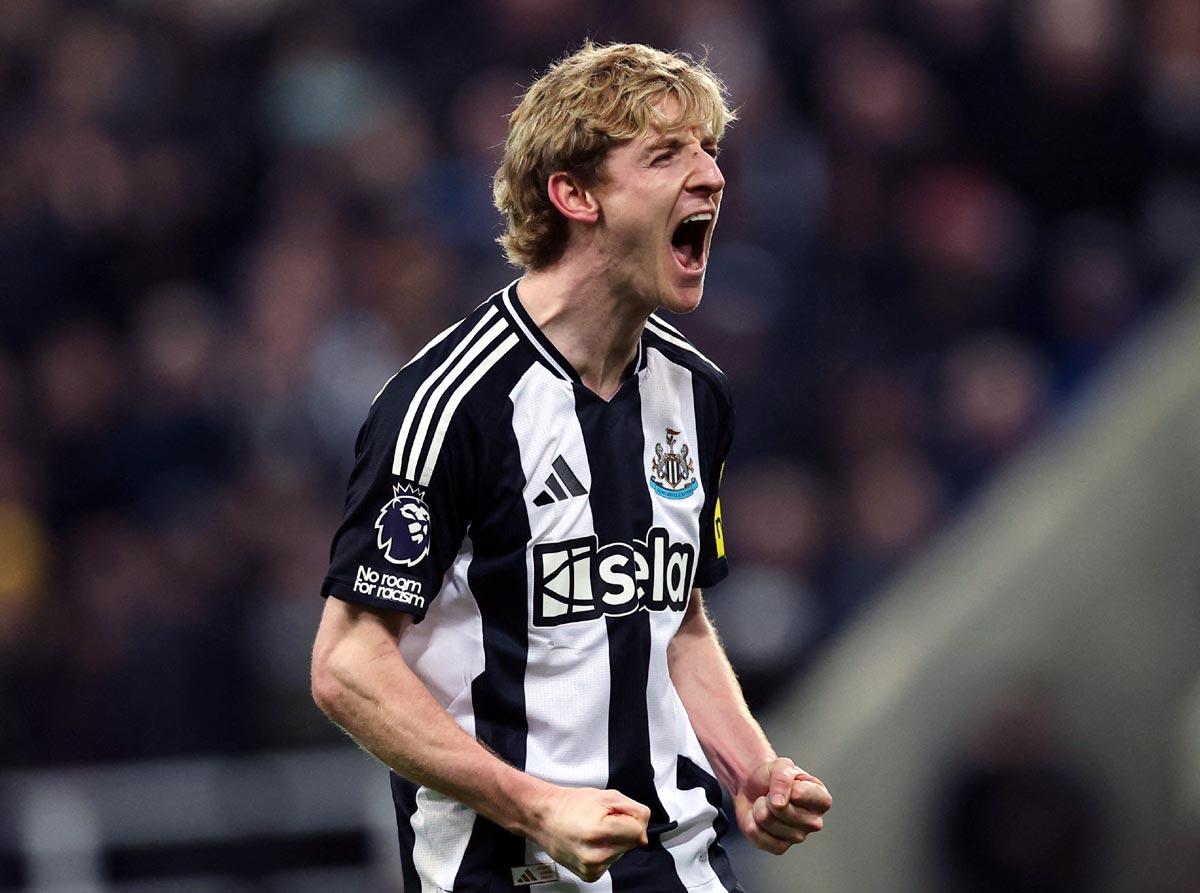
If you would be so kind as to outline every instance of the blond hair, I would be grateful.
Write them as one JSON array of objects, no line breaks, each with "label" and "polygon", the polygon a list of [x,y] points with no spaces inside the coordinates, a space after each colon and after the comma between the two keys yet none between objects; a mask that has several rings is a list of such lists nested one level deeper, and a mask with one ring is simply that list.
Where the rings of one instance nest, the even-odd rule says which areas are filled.
[{"label": "blond hair", "polygon": [[[570,172],[588,183],[597,183],[605,155],[611,146],[658,130],[667,131],[686,126],[705,126],[718,140],[735,115],[726,103],[726,88],[704,62],[680,53],[669,53],[639,44],[595,45],[589,40],[576,52],[558,62],[528,88],[510,117],[504,155],[493,181],[493,202],[506,219],[506,230],[498,241],[512,265],[533,269],[547,267],[561,256],[568,239],[567,221],[550,202],[547,187],[550,175],[560,171]],[[674,97],[678,110],[669,117],[664,113],[662,99]]]}]

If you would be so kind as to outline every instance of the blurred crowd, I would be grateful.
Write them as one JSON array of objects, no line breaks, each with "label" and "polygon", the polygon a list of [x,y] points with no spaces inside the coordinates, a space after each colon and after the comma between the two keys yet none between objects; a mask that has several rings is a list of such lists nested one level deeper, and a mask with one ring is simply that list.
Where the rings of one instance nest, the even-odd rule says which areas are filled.
[{"label": "blurred crowd", "polygon": [[307,663],[331,535],[338,522],[357,429],[377,388],[429,338],[514,277],[493,241],[500,229],[489,191],[508,112],[523,85],[583,40],[635,40],[702,54],[727,82],[741,117],[722,147],[727,186],[703,308],[677,323],[730,374],[738,407],[738,433],[723,493],[733,576],[709,597],[752,702],[762,707],[995,470],[1066,406],[1098,365],[1182,279],[1200,240],[1200,5],[1191,0],[823,0],[663,4],[552,0],[260,2],[3,0],[0,20],[0,764],[18,766],[307,744],[335,735],[308,702]]}]

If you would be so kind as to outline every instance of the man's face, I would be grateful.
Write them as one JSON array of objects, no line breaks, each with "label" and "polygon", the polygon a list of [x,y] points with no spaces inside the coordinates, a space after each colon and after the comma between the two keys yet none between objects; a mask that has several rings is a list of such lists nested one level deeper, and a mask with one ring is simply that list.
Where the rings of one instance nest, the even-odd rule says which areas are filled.
[{"label": "man's face", "polygon": [[647,296],[672,312],[686,313],[700,305],[711,239],[725,182],[716,162],[717,140],[704,128],[694,127],[665,132],[654,132],[611,148],[601,168],[601,182],[594,190],[601,207],[597,244],[611,270],[613,281],[637,295]]}]

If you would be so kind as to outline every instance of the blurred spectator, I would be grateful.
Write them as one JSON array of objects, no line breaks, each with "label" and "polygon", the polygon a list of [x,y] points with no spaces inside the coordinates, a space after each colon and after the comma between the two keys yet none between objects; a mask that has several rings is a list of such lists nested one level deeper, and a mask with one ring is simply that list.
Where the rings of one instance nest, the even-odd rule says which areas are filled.
[{"label": "blurred spectator", "polygon": [[904,46],[886,35],[864,31],[852,31],[838,38],[817,63],[817,87],[821,90],[826,121],[826,135],[846,150],[884,159],[909,155],[933,146],[942,134],[943,103],[937,85]]},{"label": "blurred spectator", "polygon": [[84,520],[90,512],[126,507],[136,480],[137,446],[126,437],[129,406],[129,383],[119,346],[112,332],[96,322],[79,319],[41,341],[32,357],[32,393],[38,414],[42,456],[54,482],[49,495],[49,520],[55,527]]},{"label": "blurred spectator", "polygon": [[1057,744],[1054,706],[1037,682],[1029,681],[1010,690],[981,722],[949,790],[941,819],[940,837],[950,869],[945,888],[960,893],[1007,893],[1018,890],[1034,893],[1085,893],[1096,888],[1092,868],[1104,843],[1098,815],[1094,779],[1086,778]]},{"label": "blurred spectator", "polygon": [[952,352],[943,366],[943,402],[942,409],[947,466],[952,469],[956,487],[961,493],[970,490],[999,462],[1011,456],[1042,420],[1048,408],[1047,380],[1040,359],[1028,345],[1013,338],[992,334],[964,343]]},{"label": "blurred spectator", "polygon": [[1116,221],[1088,216],[1071,217],[1061,224],[1052,244],[1048,272],[1049,302],[1060,347],[1056,358],[1058,386],[1067,391],[1086,377],[1132,323],[1141,302],[1140,285],[1131,250],[1132,239]]},{"label": "blurred spectator", "polygon": [[1195,149],[1200,143],[1200,8],[1187,0],[1157,0],[1147,4],[1147,43],[1145,58],[1149,96],[1148,101],[1149,115],[1154,126],[1167,139]]},{"label": "blurred spectator", "polygon": [[930,422],[929,409],[912,376],[903,371],[876,367],[867,367],[850,374],[833,397],[831,423],[832,449],[840,461],[847,462],[860,458],[876,449],[902,447],[924,439]]},{"label": "blurred spectator", "polygon": [[908,556],[932,529],[941,515],[946,497],[945,485],[929,462],[911,447],[873,449],[854,460],[849,467],[847,478],[847,510],[843,546],[839,552],[832,584],[831,599],[837,619],[844,620],[861,600],[863,592],[871,591]]},{"label": "blurred spectator", "polygon": [[942,167],[924,172],[901,188],[897,213],[901,241],[913,266],[915,301],[924,312],[908,322],[911,328],[933,327],[923,333],[944,341],[997,318],[1001,306],[1012,298],[1010,290],[1028,262],[1030,227],[1027,212],[1013,194],[982,172]]},{"label": "blurred spectator", "polygon": [[1002,0],[916,0],[905,5],[904,14],[908,16],[920,35],[930,42],[940,54],[962,57],[968,57],[981,52],[995,33],[1002,18]]},{"label": "blurred spectator", "polygon": [[0,759],[6,762],[22,758],[36,747],[33,711],[44,708],[26,686],[36,681],[34,671],[28,664],[30,656],[28,644],[36,633],[38,613],[47,594],[51,554],[49,538],[35,514],[22,504],[0,498],[0,725],[6,732],[0,739]]}]

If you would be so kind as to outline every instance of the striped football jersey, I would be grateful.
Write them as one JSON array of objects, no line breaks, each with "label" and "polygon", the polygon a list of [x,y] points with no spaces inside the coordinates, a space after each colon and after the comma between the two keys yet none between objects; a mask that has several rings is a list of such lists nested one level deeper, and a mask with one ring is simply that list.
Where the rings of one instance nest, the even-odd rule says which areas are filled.
[{"label": "striped football jersey", "polygon": [[[732,404],[726,376],[671,325],[651,315],[623,384],[608,402],[591,392],[521,306],[514,282],[427,345],[378,393],[359,435],[343,520],[334,538],[323,594],[376,609],[406,611],[418,619],[401,637],[400,649],[409,665],[460,726],[511,764],[555,784],[617,789],[651,808],[650,845],[627,854],[600,880],[589,884],[560,869],[554,882],[523,881],[545,891],[723,891],[739,889],[718,840],[725,829],[720,790],[667,670],[667,651],[695,588],[714,585],[727,574],[718,503],[718,483],[734,430]],[[545,852],[437,792],[392,776],[408,891],[474,891],[509,889],[550,859]]]}]

